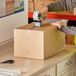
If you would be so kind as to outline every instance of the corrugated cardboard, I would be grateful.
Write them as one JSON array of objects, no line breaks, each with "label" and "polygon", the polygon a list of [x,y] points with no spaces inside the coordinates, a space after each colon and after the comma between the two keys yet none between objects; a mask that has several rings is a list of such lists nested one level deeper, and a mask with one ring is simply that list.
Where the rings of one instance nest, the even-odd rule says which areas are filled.
[{"label": "corrugated cardboard", "polygon": [[34,10],[34,2],[32,1],[28,1],[28,12],[33,12]]},{"label": "corrugated cardboard", "polygon": [[55,54],[61,51],[65,48],[65,37],[64,33],[60,32],[56,26],[52,26],[48,23],[44,23],[43,26],[39,27],[34,27],[33,24],[32,22],[32,24],[28,24],[28,25],[20,27],[16,29],[14,29],[14,56],[17,57],[33,58],[36,59],[46,59]]},{"label": "corrugated cardboard", "polygon": [[71,45],[75,45],[75,41],[73,40],[75,40],[75,36],[74,35],[70,35],[66,34],[65,37],[65,43]]}]

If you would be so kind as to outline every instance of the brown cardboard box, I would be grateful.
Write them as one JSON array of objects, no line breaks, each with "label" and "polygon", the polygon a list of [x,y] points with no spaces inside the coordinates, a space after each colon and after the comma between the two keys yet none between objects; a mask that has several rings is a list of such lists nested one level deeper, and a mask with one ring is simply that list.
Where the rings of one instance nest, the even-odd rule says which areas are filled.
[{"label": "brown cardboard box", "polygon": [[34,2],[32,1],[28,1],[28,12],[33,12],[34,10]]},{"label": "brown cardboard box", "polygon": [[65,37],[65,42],[66,44],[75,45],[74,38],[75,38],[74,35],[70,35],[66,34]]},{"label": "brown cardboard box", "polygon": [[64,33],[60,32],[57,28],[56,26],[52,26],[48,23],[44,23],[43,26],[39,27],[33,27],[33,23],[31,24],[29,24],[25,26],[20,27],[16,29],[14,29],[14,56],[17,57],[33,58],[36,59],[46,59],[55,54],[61,51],[65,48],[65,37]]}]

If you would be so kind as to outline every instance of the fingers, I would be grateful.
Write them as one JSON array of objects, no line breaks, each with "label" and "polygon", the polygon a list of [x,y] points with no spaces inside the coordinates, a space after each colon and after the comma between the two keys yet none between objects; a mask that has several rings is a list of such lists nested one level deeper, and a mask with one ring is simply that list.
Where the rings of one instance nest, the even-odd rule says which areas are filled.
[{"label": "fingers", "polygon": [[48,7],[46,7],[42,9],[41,14],[47,14],[48,10]]},{"label": "fingers", "polygon": [[59,22],[54,22],[50,24],[53,25],[58,26],[59,24]]},{"label": "fingers", "polygon": [[[48,7],[46,7],[42,9],[41,14],[45,15],[45,13],[46,15],[48,11]],[[44,18],[45,20],[47,18],[47,14]]]},{"label": "fingers", "polygon": [[56,22],[53,22],[49,24],[53,25],[57,26],[60,30],[61,24],[60,26],[60,21]]}]

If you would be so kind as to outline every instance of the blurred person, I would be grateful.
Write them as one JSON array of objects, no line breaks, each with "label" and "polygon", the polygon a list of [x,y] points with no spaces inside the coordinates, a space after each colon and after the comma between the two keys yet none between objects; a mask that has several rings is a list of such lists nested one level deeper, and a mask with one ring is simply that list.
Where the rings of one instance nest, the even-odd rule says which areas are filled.
[{"label": "blurred person", "polygon": [[[47,12],[53,12],[57,11],[55,12],[60,11],[68,11],[76,7],[76,0],[59,0],[57,1],[56,1],[52,3],[49,4],[41,10],[41,14],[47,14]],[[67,26],[65,26],[64,22],[62,20],[57,22],[51,23],[51,25],[56,25],[60,30],[61,31],[67,34],[76,35],[76,26],[75,28],[76,24],[76,21],[70,21],[72,20],[67,21]]]}]

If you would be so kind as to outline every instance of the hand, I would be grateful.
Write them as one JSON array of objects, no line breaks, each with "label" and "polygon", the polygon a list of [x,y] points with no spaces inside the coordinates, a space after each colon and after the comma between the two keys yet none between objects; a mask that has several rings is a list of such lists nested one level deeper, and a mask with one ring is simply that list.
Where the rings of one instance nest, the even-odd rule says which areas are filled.
[{"label": "hand", "polygon": [[48,7],[44,7],[41,12],[41,14],[47,14],[48,10]]},{"label": "hand", "polygon": [[55,25],[56,26],[60,29],[61,25],[62,27],[63,22],[61,21],[57,21],[59,22],[52,22],[51,25]]}]

